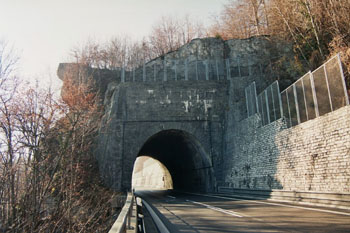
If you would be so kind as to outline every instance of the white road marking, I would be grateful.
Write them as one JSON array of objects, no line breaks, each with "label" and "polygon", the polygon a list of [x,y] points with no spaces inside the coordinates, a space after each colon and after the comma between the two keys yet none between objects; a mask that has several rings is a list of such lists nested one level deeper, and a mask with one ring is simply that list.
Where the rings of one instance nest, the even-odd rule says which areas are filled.
[{"label": "white road marking", "polygon": [[205,206],[205,207],[215,211],[221,212],[232,216],[239,217],[244,217],[242,216],[237,213],[232,211],[226,210],[216,207],[202,203],[189,200],[185,200],[188,202],[189,202],[199,205]]},{"label": "white road marking", "polygon": [[266,202],[260,201],[248,200],[230,197],[225,197],[210,195],[205,194],[187,193],[189,194],[201,196],[213,197],[216,198],[230,200],[235,200],[249,202],[257,203],[262,204],[278,206],[301,209],[314,211],[321,212],[336,214],[348,216],[350,216],[350,213],[336,211],[320,209],[314,208],[297,206],[287,205],[283,204]]},{"label": "white road marking", "polygon": [[166,196],[173,199],[176,199],[176,197],[168,195]]}]

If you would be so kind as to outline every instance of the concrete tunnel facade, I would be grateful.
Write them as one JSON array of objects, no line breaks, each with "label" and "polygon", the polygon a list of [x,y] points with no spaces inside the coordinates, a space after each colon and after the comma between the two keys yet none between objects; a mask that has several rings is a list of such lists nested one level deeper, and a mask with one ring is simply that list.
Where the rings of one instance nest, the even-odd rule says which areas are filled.
[{"label": "concrete tunnel facade", "polygon": [[227,81],[214,81],[196,82],[186,81],[188,82],[140,83],[122,83],[110,88],[107,92],[105,101],[107,105],[99,133],[96,152],[101,176],[106,184],[116,190],[131,190],[132,173],[135,161],[138,156],[145,155],[152,157],[164,164],[171,174],[175,189],[205,191],[212,191],[216,189],[218,180],[222,180],[222,158],[224,147],[224,127],[225,111],[227,104]]}]

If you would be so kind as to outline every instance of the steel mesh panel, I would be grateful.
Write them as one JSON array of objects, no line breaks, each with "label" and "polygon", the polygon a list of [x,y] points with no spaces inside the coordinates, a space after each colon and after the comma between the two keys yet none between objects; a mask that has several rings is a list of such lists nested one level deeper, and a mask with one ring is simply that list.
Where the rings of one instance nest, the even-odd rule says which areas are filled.
[{"label": "steel mesh panel", "polygon": [[267,92],[268,105],[267,106],[268,109],[270,122],[275,121],[276,119],[275,113],[273,105],[274,105],[273,99],[272,88],[270,85],[266,90]]},{"label": "steel mesh panel", "polygon": [[315,90],[317,101],[319,116],[321,116],[331,111],[330,101],[329,97],[327,84],[326,77],[323,66],[322,66],[316,70],[312,73],[313,75]]},{"label": "steel mesh panel", "polygon": [[298,108],[300,123],[307,121],[307,112],[306,108],[305,99],[303,88],[303,84],[301,79],[295,83],[295,86],[297,98]]},{"label": "steel mesh panel", "polygon": [[263,125],[269,124],[268,117],[267,106],[265,94],[265,90],[261,95],[262,103],[262,110],[263,116],[264,122],[263,120]]},{"label": "steel mesh panel", "polygon": [[287,95],[287,93],[288,92],[284,91],[281,93],[281,97],[283,112],[283,116],[285,117],[288,128],[289,127],[291,126],[291,121],[289,107]]},{"label": "steel mesh panel", "polygon": [[282,117],[281,112],[280,99],[280,95],[279,91],[278,82],[276,81],[271,85],[272,89],[274,108],[274,109],[276,120],[281,118]]},{"label": "steel mesh panel", "polygon": [[313,91],[311,83],[311,77],[310,73],[309,73],[305,75],[302,81],[304,86],[304,91],[306,103],[307,114],[308,120],[310,120],[316,118],[315,105],[313,95]]},{"label": "steel mesh panel", "polygon": [[329,87],[330,94],[332,102],[333,111],[347,105],[347,100],[346,102],[347,97],[345,93],[344,83],[343,78],[340,67],[341,65],[339,60],[338,57],[334,57],[334,58],[327,62],[325,65],[327,76]]},{"label": "steel mesh panel", "polygon": [[289,107],[290,115],[291,125],[294,126],[298,124],[297,115],[297,113],[295,99],[293,88],[293,86],[290,86],[287,90],[287,95]]}]

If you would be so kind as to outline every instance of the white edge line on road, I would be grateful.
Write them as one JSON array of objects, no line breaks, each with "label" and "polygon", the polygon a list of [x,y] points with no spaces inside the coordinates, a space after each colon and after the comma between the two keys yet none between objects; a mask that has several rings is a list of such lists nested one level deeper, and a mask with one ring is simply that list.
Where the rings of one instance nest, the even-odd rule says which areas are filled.
[{"label": "white edge line on road", "polygon": [[248,200],[230,197],[224,197],[212,195],[205,194],[189,193],[187,194],[189,194],[201,196],[213,197],[216,198],[230,200],[234,200],[250,202],[264,204],[269,205],[282,206],[286,207],[293,208],[301,209],[314,211],[323,212],[342,215],[349,216],[350,216],[350,213],[340,212],[338,211],[326,210],[314,208],[297,206],[281,204],[277,203],[273,203],[260,201]]},{"label": "white edge line on road", "polygon": [[166,196],[173,199],[176,199],[176,197],[168,195]]},{"label": "white edge line on road", "polygon": [[155,223],[160,231],[160,232],[165,233],[170,233],[170,232],[164,224],[159,217],[154,211],[151,207],[146,201],[142,199],[142,202],[145,207],[146,207],[153,219]]},{"label": "white edge line on road", "polygon": [[240,215],[235,212],[227,210],[226,210],[216,207],[206,204],[202,203],[189,200],[185,200],[188,202],[189,202],[199,205],[205,206],[205,207],[215,211],[221,212],[232,216],[239,217],[244,217]]}]

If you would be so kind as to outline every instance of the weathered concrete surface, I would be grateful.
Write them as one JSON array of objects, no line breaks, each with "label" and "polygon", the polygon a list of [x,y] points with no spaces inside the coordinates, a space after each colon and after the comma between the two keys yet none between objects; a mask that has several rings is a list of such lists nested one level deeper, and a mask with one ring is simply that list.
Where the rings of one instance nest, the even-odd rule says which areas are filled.
[{"label": "weathered concrete surface", "polygon": [[[225,111],[228,107],[227,98],[228,93],[226,81],[218,82],[208,81],[195,83],[189,82],[139,83],[123,83],[112,87],[107,93],[112,93],[102,122],[97,150],[102,174],[108,184],[117,189],[125,189],[130,188],[131,177],[134,161],[138,155],[145,155],[152,156],[164,164],[174,176],[175,172],[180,177],[190,171],[195,179],[186,185],[187,189],[190,185],[201,190],[213,189],[215,185],[215,172],[218,176],[221,171],[214,168],[220,164],[223,146],[222,141],[224,130],[223,120],[225,119]],[[174,186],[180,187],[182,181],[173,176]],[[154,140],[161,145],[156,146]],[[177,160],[179,166],[174,166]]]}]

